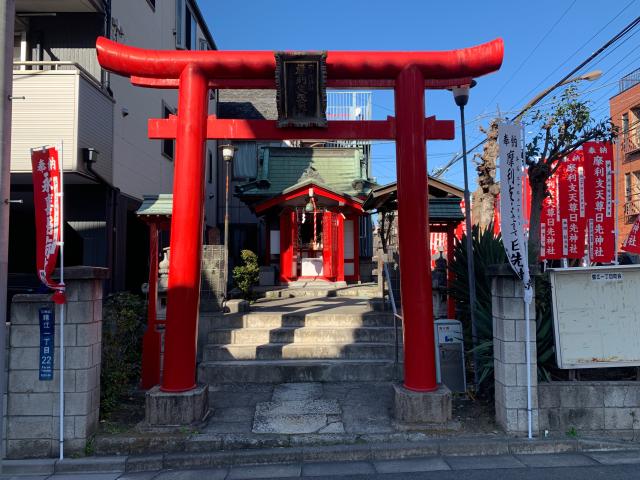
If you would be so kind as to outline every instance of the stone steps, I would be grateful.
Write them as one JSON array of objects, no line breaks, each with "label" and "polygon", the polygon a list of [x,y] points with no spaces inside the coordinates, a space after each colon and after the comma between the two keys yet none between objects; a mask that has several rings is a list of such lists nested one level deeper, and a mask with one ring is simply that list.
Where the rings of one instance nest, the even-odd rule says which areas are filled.
[{"label": "stone steps", "polygon": [[337,359],[331,360],[325,359],[303,360],[297,360],[225,361],[217,361],[201,362],[198,367],[198,380],[210,384],[239,383],[279,383],[302,382],[378,381],[391,381],[397,379],[399,366],[395,364],[393,360],[355,360]]},{"label": "stone steps", "polygon": [[393,343],[395,340],[393,327],[283,327],[279,328],[248,328],[234,329],[220,328],[208,334],[208,343],[218,345],[241,344],[255,344],[260,345],[271,343],[321,344],[334,342],[339,343],[380,342]]},{"label": "stone steps", "polygon": [[269,360],[292,359],[339,359],[362,360],[387,360],[394,356],[394,348],[393,344],[377,343],[334,343],[312,344],[299,344],[271,343],[262,345],[207,345],[203,351],[205,361],[240,360]]},{"label": "stone steps", "polygon": [[276,329],[282,327],[349,327],[353,328],[362,327],[394,327],[393,314],[388,312],[366,311],[358,313],[330,314],[318,313],[252,313],[209,316],[201,315],[201,321],[209,322],[211,328],[220,329],[259,328],[266,329]]},{"label": "stone steps", "polygon": [[[377,310],[380,305],[373,299],[344,298],[311,299],[298,298],[257,301],[250,312],[220,315],[201,315],[201,329],[207,341],[202,346],[198,378],[202,383],[264,383],[360,381],[386,381],[396,379],[394,317],[392,313]],[[399,342],[402,346],[402,332],[399,328]]]}]

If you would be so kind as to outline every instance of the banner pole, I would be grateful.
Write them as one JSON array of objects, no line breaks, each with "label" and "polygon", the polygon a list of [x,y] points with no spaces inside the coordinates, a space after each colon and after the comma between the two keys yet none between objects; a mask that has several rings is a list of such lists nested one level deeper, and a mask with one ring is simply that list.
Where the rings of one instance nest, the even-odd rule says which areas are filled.
[{"label": "banner pole", "polygon": [[616,146],[617,154],[615,157],[615,164],[613,172],[614,179],[613,180],[613,189],[615,225],[614,230],[615,239],[614,246],[614,264],[617,265],[619,264],[618,250],[619,236],[619,212],[618,208],[619,202],[619,194],[620,194],[618,186],[619,162],[621,153],[620,142],[615,142]]},{"label": "banner pole", "polygon": [[[64,460],[64,351],[64,332],[65,308],[66,302],[60,304],[60,365],[59,422],[59,459]],[[60,207],[59,218],[60,240],[60,283],[64,293],[64,179],[64,152],[63,139],[60,142],[60,194]]]},{"label": "banner pole", "polygon": [[[531,359],[530,336],[531,338],[530,329],[530,323],[529,304],[525,297],[523,300],[525,313],[524,314],[526,333],[526,358],[527,380],[527,408],[528,430],[528,438],[532,440],[532,397],[531,374]],[[523,286],[526,291],[526,286],[523,282]]]}]

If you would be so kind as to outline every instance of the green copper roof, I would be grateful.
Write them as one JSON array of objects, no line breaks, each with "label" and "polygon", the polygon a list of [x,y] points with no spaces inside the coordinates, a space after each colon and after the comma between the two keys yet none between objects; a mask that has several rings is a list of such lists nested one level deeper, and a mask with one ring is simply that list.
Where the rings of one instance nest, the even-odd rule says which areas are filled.
[{"label": "green copper roof", "polygon": [[361,179],[361,163],[362,151],[357,148],[306,148],[270,147],[264,149],[263,157],[259,165],[257,181],[268,180],[262,183],[263,188],[259,188],[256,184],[247,184],[243,191],[243,195],[274,196],[289,191],[310,182],[341,194],[355,195],[359,193],[353,186],[354,180]]},{"label": "green copper roof", "polygon": [[141,216],[162,215],[171,216],[172,210],[172,194],[161,194],[157,195],[143,195],[143,201],[136,213],[137,215]]},{"label": "green copper roof", "polygon": [[462,212],[460,205],[460,199],[456,198],[429,198],[429,218],[431,221],[438,220],[458,220],[460,221],[464,219],[464,215]]}]

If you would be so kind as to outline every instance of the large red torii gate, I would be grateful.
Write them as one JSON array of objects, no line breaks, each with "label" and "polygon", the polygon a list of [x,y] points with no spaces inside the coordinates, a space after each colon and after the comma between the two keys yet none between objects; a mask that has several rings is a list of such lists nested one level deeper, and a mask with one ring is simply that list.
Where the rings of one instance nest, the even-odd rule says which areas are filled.
[{"label": "large red torii gate", "polygon": [[333,88],[394,88],[396,118],[374,121],[330,121],[327,128],[278,128],[275,121],[265,120],[219,119],[207,112],[208,89],[276,88],[275,76],[276,62],[273,51],[162,51],[133,48],[100,37],[97,41],[98,60],[103,68],[130,78],[132,83],[142,87],[179,89],[178,114],[167,119],[149,119],[149,137],[156,139],[176,139],[170,267],[162,390],[169,392],[187,391],[195,387],[197,332],[204,205],[205,139],[332,139],[395,140],[398,196],[401,287],[404,327],[404,387],[416,391],[431,391],[436,389],[428,220],[428,197],[424,182],[426,171],[426,139],[454,139],[454,121],[440,121],[424,115],[425,88],[438,89],[471,84],[471,79],[500,69],[503,57],[503,43],[501,39],[467,49],[433,52],[328,52],[326,56],[327,86]]}]

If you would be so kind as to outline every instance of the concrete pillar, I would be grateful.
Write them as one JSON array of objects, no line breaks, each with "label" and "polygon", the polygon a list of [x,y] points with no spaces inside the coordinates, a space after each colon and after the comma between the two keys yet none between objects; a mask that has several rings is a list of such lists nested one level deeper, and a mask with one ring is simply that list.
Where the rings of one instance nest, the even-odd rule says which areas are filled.
[{"label": "concrete pillar", "polygon": [[[493,329],[495,399],[496,422],[509,434],[526,435],[528,430],[527,415],[527,376],[525,351],[526,347],[526,327],[524,316],[523,288],[521,282],[514,274],[509,265],[497,265],[491,267],[488,272],[491,278]],[[538,420],[536,325],[535,316],[535,297],[531,304],[529,326],[530,330],[532,405],[533,431],[535,435],[539,431]]]},{"label": "concrete pillar", "polygon": [[[12,298],[8,375],[6,450],[6,458],[22,458],[52,456],[58,455],[59,429],[59,369],[60,363],[59,348],[60,342],[59,333],[60,307],[55,305],[55,342],[53,379],[49,381],[39,381],[39,308],[44,307],[54,307],[49,294],[17,295]],[[99,418],[102,323],[102,281],[107,277],[108,269],[93,267],[70,267],[65,269],[65,281],[67,289],[67,299],[64,331],[65,335],[65,408],[64,421],[65,453],[69,455],[84,453],[88,438],[96,432]]]}]

